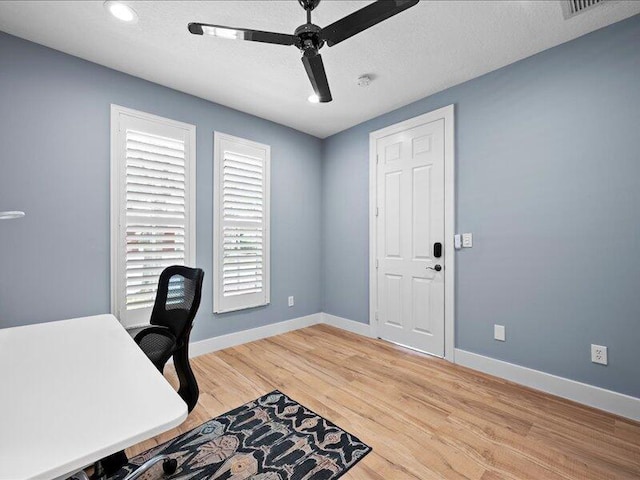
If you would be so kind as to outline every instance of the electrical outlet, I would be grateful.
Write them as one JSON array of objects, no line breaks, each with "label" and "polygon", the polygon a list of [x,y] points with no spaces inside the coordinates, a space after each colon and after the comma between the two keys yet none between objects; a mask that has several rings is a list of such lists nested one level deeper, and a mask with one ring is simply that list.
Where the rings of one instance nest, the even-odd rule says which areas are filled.
[{"label": "electrical outlet", "polygon": [[607,365],[608,363],[608,350],[606,346],[591,344],[591,361],[598,364]]},{"label": "electrical outlet", "polygon": [[290,307],[294,306],[294,296],[289,296],[288,299],[288,306]]},{"label": "electrical outlet", "polygon": [[506,333],[505,326],[496,324],[495,326],[494,324],[494,339],[500,341],[506,341]]}]

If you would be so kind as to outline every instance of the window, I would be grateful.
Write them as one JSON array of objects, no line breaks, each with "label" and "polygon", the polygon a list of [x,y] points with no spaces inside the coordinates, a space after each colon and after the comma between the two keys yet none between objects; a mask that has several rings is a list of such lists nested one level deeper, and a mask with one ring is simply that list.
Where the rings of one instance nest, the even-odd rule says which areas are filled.
[{"label": "window", "polygon": [[195,126],[112,105],[111,112],[111,283],[112,311],[126,327],[148,324],[156,293],[159,275],[169,265],[195,265]]},{"label": "window", "polygon": [[268,304],[270,300],[269,293],[269,205],[270,147],[265,145],[215,132],[214,141],[214,270],[215,274],[214,289],[214,312],[219,313],[239,310]]}]

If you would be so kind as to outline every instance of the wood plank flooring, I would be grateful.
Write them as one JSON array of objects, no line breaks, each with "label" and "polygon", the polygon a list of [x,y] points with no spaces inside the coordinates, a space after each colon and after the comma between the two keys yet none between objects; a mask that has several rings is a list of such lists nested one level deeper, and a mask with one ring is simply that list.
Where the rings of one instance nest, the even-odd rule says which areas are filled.
[{"label": "wood plank flooring", "polygon": [[[203,422],[275,389],[279,390],[358,437],[373,448],[373,452],[341,478],[347,480],[388,480],[469,479],[478,480],[523,479],[547,480],[562,479],[640,479],[640,424],[395,346],[382,341],[368,339],[324,325],[311,327],[202,356],[191,361],[201,389],[199,403],[182,426],[126,451],[131,456],[189,430]],[[167,377],[175,385],[174,375],[168,371]]]}]

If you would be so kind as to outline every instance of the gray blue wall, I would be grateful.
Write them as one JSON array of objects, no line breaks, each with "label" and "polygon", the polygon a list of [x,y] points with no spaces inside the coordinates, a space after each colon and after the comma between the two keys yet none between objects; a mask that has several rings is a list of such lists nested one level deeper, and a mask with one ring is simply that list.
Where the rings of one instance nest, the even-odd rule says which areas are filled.
[{"label": "gray blue wall", "polygon": [[[368,319],[368,133],[452,103],[456,108],[457,231],[474,233],[474,248],[457,252],[456,343],[458,348],[640,397],[640,23],[640,15],[424,99],[330,137],[323,142],[323,312],[366,323]],[[609,365],[605,367],[590,363],[590,343],[609,346]],[[493,324],[506,325],[507,342],[493,341]]]},{"label": "gray blue wall", "polygon": [[[108,312],[110,308],[109,243],[110,107],[112,103],[194,124],[197,128],[197,265],[206,271],[202,302],[192,338],[196,340],[263,325],[321,311],[320,276],[321,141],[315,137],[34,44],[0,32],[0,210],[26,210],[27,216],[20,220],[0,221],[0,328],[5,327]],[[217,317],[212,314],[212,154],[214,130],[269,144],[272,148],[272,247],[271,306]],[[296,306],[287,308],[288,295],[295,295]]]},{"label": "gray blue wall", "polygon": [[[456,104],[457,231],[474,233],[474,248],[457,253],[457,347],[640,397],[640,256],[636,251],[640,241],[640,20],[637,16],[349,129],[323,141],[270,122],[184,94],[0,33],[0,209],[26,209],[26,219],[0,222],[0,328],[109,311],[109,104],[114,103],[197,125],[197,264],[207,271],[203,301],[194,334],[196,340],[322,311],[366,323],[368,316],[368,132],[450,104]],[[272,145],[272,306],[225,316],[212,316],[212,134],[214,129]],[[589,362],[589,343],[609,345],[609,367]],[[492,340],[493,323],[507,325],[507,343]],[[286,296],[296,295],[296,307],[286,308]]]}]

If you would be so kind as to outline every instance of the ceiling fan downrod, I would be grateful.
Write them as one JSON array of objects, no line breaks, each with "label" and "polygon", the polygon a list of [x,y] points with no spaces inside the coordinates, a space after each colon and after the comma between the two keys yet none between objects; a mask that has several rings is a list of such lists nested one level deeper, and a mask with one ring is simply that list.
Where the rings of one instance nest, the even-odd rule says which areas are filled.
[{"label": "ceiling fan downrod", "polygon": [[311,12],[317,7],[321,0],[297,0],[306,12],[307,22],[296,29],[294,34],[298,39],[296,46],[305,54],[310,55],[312,54],[311,50],[315,50],[315,54],[324,44],[324,41],[322,41],[320,36],[321,28],[318,26],[313,24],[311,20]]}]

